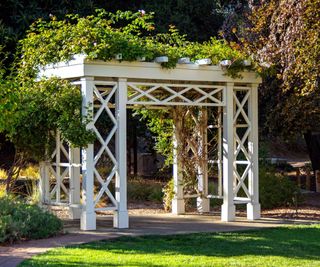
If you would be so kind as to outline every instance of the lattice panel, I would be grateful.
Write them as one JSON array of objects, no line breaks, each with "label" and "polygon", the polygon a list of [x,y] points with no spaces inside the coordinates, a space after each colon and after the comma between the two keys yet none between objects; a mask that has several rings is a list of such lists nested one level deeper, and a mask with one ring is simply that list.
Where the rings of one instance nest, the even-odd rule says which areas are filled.
[{"label": "lattice panel", "polygon": [[235,87],[233,92],[234,106],[235,107],[234,114],[234,155],[234,178],[234,195],[237,197],[244,197],[250,199],[250,195],[248,189],[248,175],[249,171],[252,166],[252,161],[249,153],[248,140],[252,127],[248,114],[249,114],[249,108],[250,88],[246,87]]},{"label": "lattice panel", "polygon": [[135,104],[146,105],[179,105],[202,106],[224,106],[224,95],[225,87],[223,86],[204,85],[176,84],[169,84],[147,83],[128,83],[128,104],[137,105]]},{"label": "lattice panel", "polygon": [[118,166],[115,154],[115,137],[117,129],[117,121],[115,117],[115,96],[117,88],[117,83],[113,82],[95,82],[93,93],[94,93],[94,109],[93,120],[94,124],[93,129],[97,137],[97,140],[94,145],[94,153],[95,151],[94,161],[95,193],[95,211],[108,210],[117,210],[117,203],[111,189],[111,182],[115,177]]},{"label": "lattice panel", "polygon": [[51,157],[53,162],[49,166],[50,188],[50,204],[63,205],[69,205],[69,193],[70,159],[68,151],[68,147],[66,143],[61,141],[59,133],[56,136],[56,146],[54,151]]}]

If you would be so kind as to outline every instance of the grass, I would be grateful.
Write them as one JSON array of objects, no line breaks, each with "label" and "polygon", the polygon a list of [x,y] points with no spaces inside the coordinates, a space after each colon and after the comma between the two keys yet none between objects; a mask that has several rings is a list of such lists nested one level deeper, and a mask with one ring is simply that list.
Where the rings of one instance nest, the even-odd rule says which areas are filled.
[{"label": "grass", "polygon": [[285,266],[320,266],[320,224],[318,225],[282,227],[278,228],[249,231],[225,233],[204,233],[183,235],[163,236],[125,237],[116,239],[97,242],[81,245],[55,249],[41,255],[36,256],[23,262],[20,266],[136,266],[233,266],[274,266],[278,267]]}]

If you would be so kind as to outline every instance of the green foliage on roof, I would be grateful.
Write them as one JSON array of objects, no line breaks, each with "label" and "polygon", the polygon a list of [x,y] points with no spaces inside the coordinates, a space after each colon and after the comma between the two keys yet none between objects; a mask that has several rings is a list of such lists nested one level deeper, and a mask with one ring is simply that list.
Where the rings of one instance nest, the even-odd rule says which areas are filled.
[{"label": "green foliage on roof", "polygon": [[74,55],[79,54],[84,54],[87,58],[92,60],[97,59],[107,61],[114,59],[117,54],[121,54],[124,61],[135,61],[144,57],[146,61],[153,61],[155,57],[162,56],[168,56],[170,62],[162,63],[162,66],[166,68],[174,68],[179,58],[184,57],[189,57],[192,61],[204,58],[210,58],[213,64],[218,64],[222,60],[228,59],[233,62],[229,69],[229,74],[234,75],[245,68],[241,62],[245,59],[244,55],[228,46],[224,40],[220,40],[213,38],[206,42],[201,43],[188,41],[185,35],[181,35],[175,27],[171,26],[167,33],[162,33],[154,34],[155,27],[153,20],[153,13],[143,13],[139,12],[135,13],[129,11],[123,12],[110,13],[100,9],[93,15],[85,17],[80,17],[77,15],[68,15],[65,20],[58,20],[53,15],[49,21],[45,21],[41,19],[32,24],[26,38],[20,42],[23,59],[20,66],[23,70],[22,75],[33,74],[29,72],[36,72],[39,66],[44,66],[48,64],[71,60]]}]

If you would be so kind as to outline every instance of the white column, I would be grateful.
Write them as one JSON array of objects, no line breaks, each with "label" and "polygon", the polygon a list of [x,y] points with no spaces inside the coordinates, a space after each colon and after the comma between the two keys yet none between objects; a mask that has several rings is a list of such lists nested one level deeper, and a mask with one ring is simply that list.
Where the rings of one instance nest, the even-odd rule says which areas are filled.
[{"label": "white column", "polygon": [[50,181],[49,166],[50,162],[46,161],[42,161],[39,163],[40,171],[39,192],[40,194],[40,203],[43,204],[50,204]]},{"label": "white column", "polygon": [[210,211],[210,201],[207,197],[208,193],[208,149],[207,130],[208,126],[207,120],[208,122],[207,116],[208,118],[207,109],[202,107],[199,116],[200,131],[199,132],[198,153],[200,157],[200,163],[198,167],[198,189],[200,193],[201,191],[202,196],[197,198],[197,210],[201,213]]},{"label": "white column", "polygon": [[234,125],[233,121],[234,117],[234,106],[233,91],[234,83],[227,83],[225,94],[225,105],[223,109],[223,204],[221,208],[221,221],[233,221],[235,218],[235,207],[233,199],[234,199],[233,186],[234,179],[233,175],[234,161]]},{"label": "white column", "polygon": [[249,100],[248,116],[251,123],[251,129],[248,140],[248,150],[251,161],[251,167],[248,173],[248,190],[251,198],[251,202],[247,204],[247,219],[252,220],[258,219],[262,216],[260,215],[259,192],[259,181],[258,158],[258,84],[252,84]]},{"label": "white column", "polygon": [[61,201],[61,183],[63,182],[61,179],[61,166],[60,168],[61,160],[61,147],[60,149],[61,144],[61,140],[59,131],[57,131],[56,136],[56,163],[55,167],[56,177],[56,186],[57,184],[56,193],[56,198],[55,202],[58,203],[62,202]]},{"label": "white column", "polygon": [[221,107],[218,107],[218,125],[217,136],[217,147],[218,145],[217,153],[218,163],[217,161],[218,175],[218,195],[219,197],[223,196],[223,190],[222,179],[223,175],[222,162],[222,128],[221,111]]},{"label": "white column", "polygon": [[70,202],[69,215],[71,219],[80,219],[81,215],[80,191],[80,149],[78,148],[71,148],[70,146],[69,151],[69,173],[70,177],[69,184],[69,196]]},{"label": "white column", "polygon": [[127,98],[127,83],[126,79],[119,79],[118,83],[118,87],[116,93],[116,112],[117,125],[116,140],[116,157],[118,165],[116,176],[115,187],[115,193],[116,199],[118,206],[117,210],[114,214],[114,227],[119,228],[129,228],[129,220],[127,206],[127,147],[126,143],[127,133],[127,112],[126,108]]},{"label": "white column", "polygon": [[178,111],[182,107],[176,107],[173,111],[174,130],[173,137],[173,168],[174,190],[174,197],[172,201],[172,214],[176,214],[176,215],[185,213],[185,202],[183,196],[183,180],[181,167],[181,162],[179,162],[179,145],[181,145],[180,135],[182,128],[182,121]]},{"label": "white column", "polygon": [[[94,144],[90,144],[85,148],[83,148],[82,153],[82,199],[83,201],[81,217],[81,230],[96,230],[96,217],[94,203]],[[83,101],[82,102],[82,112],[83,116],[89,116],[93,115],[93,99],[94,77],[82,77],[81,80],[81,88]],[[87,124],[87,129],[93,129],[93,120]]]}]

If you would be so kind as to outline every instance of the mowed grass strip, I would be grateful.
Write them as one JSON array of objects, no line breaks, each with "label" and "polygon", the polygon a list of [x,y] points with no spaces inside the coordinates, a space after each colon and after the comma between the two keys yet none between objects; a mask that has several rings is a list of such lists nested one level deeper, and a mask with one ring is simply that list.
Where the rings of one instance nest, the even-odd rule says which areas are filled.
[{"label": "mowed grass strip", "polygon": [[274,266],[278,267],[285,266],[304,266],[309,267],[320,266],[320,224],[315,225],[293,226],[249,231],[221,233],[206,233],[166,236],[121,237],[121,238],[50,250],[46,253],[32,258],[23,262],[20,266],[207,266]]}]

